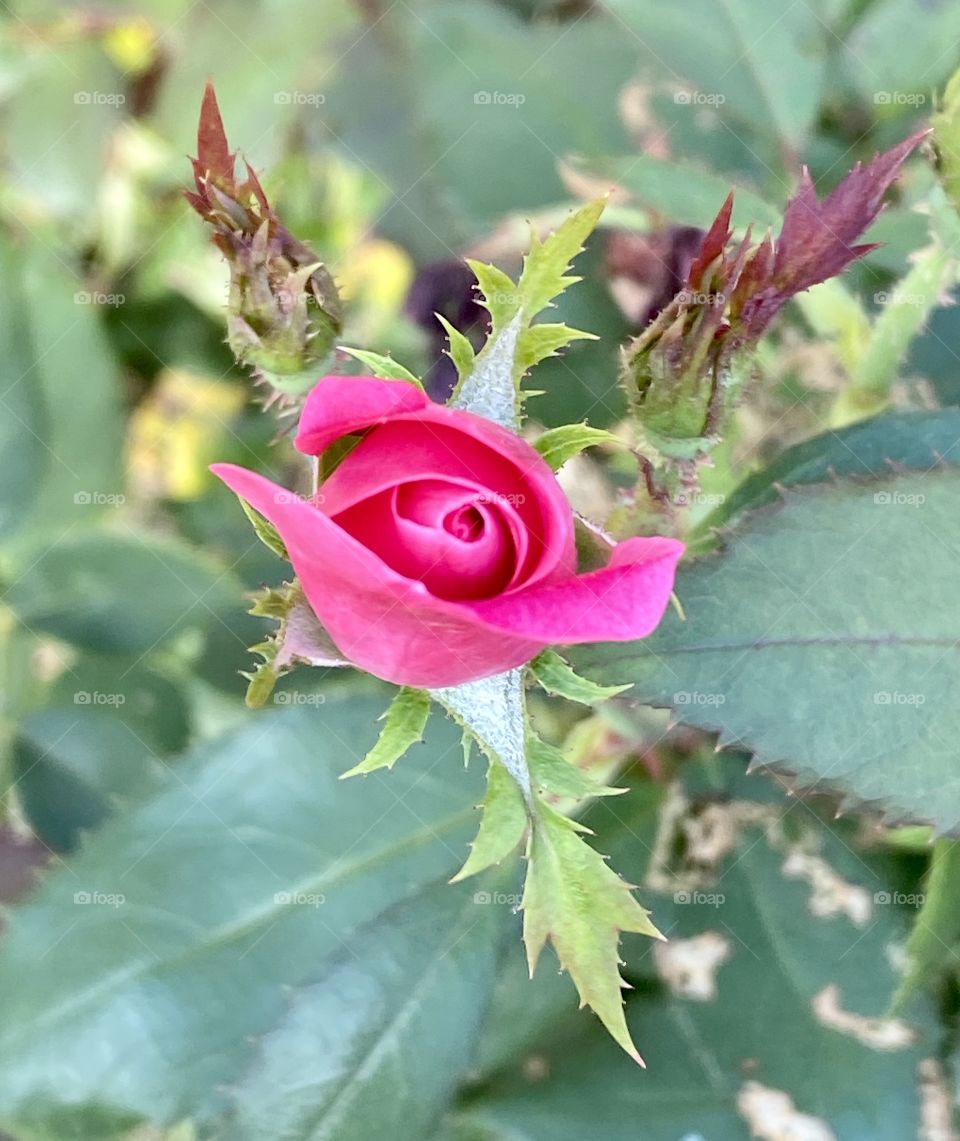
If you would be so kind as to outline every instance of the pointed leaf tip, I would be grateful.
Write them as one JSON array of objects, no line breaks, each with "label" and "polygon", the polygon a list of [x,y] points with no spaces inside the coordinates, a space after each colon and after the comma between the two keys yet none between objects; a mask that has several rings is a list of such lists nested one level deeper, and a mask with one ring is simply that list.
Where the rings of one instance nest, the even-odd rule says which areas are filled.
[{"label": "pointed leaf tip", "polygon": [[197,138],[197,161],[201,169],[199,173],[203,174],[208,173],[232,180],[235,166],[235,154],[230,152],[213,82],[208,79],[202,99]]},{"label": "pointed leaf tip", "polygon": [[430,701],[428,693],[405,686],[399,691],[391,704],[379,720],[384,721],[384,726],[376,743],[363,760],[340,775],[341,779],[372,772],[382,768],[391,768],[414,745],[422,740],[429,715]]}]

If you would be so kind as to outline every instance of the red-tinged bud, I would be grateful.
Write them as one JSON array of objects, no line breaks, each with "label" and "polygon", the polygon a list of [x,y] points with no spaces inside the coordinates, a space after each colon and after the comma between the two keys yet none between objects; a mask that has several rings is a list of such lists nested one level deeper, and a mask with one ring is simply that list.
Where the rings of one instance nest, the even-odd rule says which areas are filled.
[{"label": "red-tinged bud", "polygon": [[197,191],[185,195],[198,214],[213,227],[213,239],[230,266],[230,293],[228,309],[228,341],[237,359],[256,368],[273,386],[288,394],[303,391],[316,380],[320,363],[331,353],[341,328],[342,306],[333,278],[314,252],[288,232],[274,213],[254,172],[246,165],[246,178],[236,181],[236,154],[229,149],[213,86],[208,84],[204,95],[198,130],[198,156],[192,162]]},{"label": "red-tinged bud", "polygon": [[839,273],[875,246],[854,243],[878,216],[886,193],[907,157],[927,134],[921,131],[864,166],[859,165],[829,194],[820,201],[805,168],[797,194],[788,203],[779,235],[752,246],[749,231],[743,241],[731,242],[732,195],[726,200],[689,269],[686,285],[624,352],[622,376],[642,437],[670,461],[689,461],[710,450],[739,394],[740,359],[748,354],[774,317],[793,296]]}]

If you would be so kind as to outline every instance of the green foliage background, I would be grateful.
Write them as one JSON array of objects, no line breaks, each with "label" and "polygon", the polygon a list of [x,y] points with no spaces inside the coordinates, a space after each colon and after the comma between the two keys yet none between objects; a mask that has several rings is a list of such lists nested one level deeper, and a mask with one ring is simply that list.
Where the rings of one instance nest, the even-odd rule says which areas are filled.
[{"label": "green foliage background", "polygon": [[[540,732],[590,763],[624,764],[629,795],[596,802],[584,817],[671,943],[626,937],[627,1018],[650,1068],[644,1074],[620,1053],[549,961],[527,982],[518,932],[519,867],[448,887],[476,830],[482,766],[463,767],[457,730],[440,716],[397,768],[338,783],[373,743],[388,689],[348,672],[305,670],[282,680],[267,712],[244,709],[242,670],[265,625],[244,613],[243,592],[281,583],[285,565],[258,542],[231,495],[205,473],[212,459],[247,463],[289,484],[300,469],[223,345],[226,270],[182,198],[204,82],[214,78],[230,139],[260,172],[283,220],[328,262],[350,299],[343,343],[393,355],[419,376],[431,362],[428,339],[402,309],[413,275],[436,261],[475,255],[515,273],[532,221],[549,229],[581,192],[619,188],[552,319],[599,335],[536,368],[528,412],[548,429],[583,417],[603,429],[622,418],[615,352],[636,322],[611,291],[610,234],[644,235],[658,251],[647,274],[656,286],[669,226],[706,226],[734,184],[737,227],[774,225],[805,161],[821,189],[918,126],[960,61],[960,7],[918,0],[609,1],[150,0],[93,5],[9,0],[0,13],[0,767],[4,791],[0,892],[7,903],[0,953],[0,1124],[17,1141],[231,1140],[564,1141],[568,1138],[732,1141],[793,1135],[856,1141],[952,1139],[959,881],[950,838],[931,843],[930,821],[952,834],[960,822],[957,709],[960,403],[954,221],[930,163],[915,159],[870,238],[886,243],[849,274],[797,303],[758,354],[758,380],[689,517],[701,557],[677,581],[687,621],[670,616],[649,643],[582,650],[576,664],[595,679],[638,687],[594,714],[542,697],[531,705]],[[625,478],[614,452],[604,462],[614,483]]]}]

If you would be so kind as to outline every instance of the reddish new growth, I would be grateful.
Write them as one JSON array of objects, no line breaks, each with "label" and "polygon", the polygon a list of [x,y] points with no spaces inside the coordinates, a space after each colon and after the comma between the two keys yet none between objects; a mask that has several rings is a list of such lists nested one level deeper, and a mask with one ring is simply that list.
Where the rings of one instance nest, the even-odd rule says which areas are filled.
[{"label": "reddish new growth", "polygon": [[878,243],[853,244],[878,217],[888,190],[906,159],[928,133],[922,130],[864,166],[858,164],[831,193],[819,201],[807,168],[803,168],[799,191],[788,203],[779,237],[774,241],[769,234],[747,259],[742,272],[726,283],[731,295],[730,311],[732,332],[741,342],[757,340],[775,314],[796,294],[841,273],[848,265],[877,247]]},{"label": "reddish new growth", "polygon": [[334,281],[315,253],[287,231],[273,211],[254,172],[245,162],[246,178],[236,180],[236,153],[230,151],[213,87],[208,83],[203,99],[198,129],[198,155],[192,162],[196,191],[184,194],[197,213],[213,227],[213,240],[231,266],[231,294],[228,316],[228,340],[236,356],[261,370],[277,385],[282,378],[307,372],[329,353],[341,324],[341,305]]},{"label": "reddish new growth", "polygon": [[773,318],[793,296],[836,275],[876,246],[854,243],[879,215],[885,195],[907,157],[926,135],[924,130],[854,170],[824,199],[818,199],[806,167],[797,193],[787,204],[780,233],[775,239],[769,234],[757,245],[752,245],[750,229],[741,241],[731,243],[732,192],[707,233],[688,273],[685,286],[624,352],[624,370],[628,393],[638,418],[656,442],[679,457],[692,458],[716,432],[734,394],[728,384],[729,365],[734,352],[757,342]]}]

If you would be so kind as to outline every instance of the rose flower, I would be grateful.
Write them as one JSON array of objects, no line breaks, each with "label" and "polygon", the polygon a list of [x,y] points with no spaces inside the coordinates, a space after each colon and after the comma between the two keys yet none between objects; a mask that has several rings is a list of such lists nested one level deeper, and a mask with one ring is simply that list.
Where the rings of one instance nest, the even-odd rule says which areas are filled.
[{"label": "rose flower", "polygon": [[308,397],[294,445],[303,453],[317,457],[346,436],[358,439],[312,499],[300,498],[254,472],[228,464],[214,465],[214,473],[278,529],[309,604],[344,657],[367,672],[394,683],[424,688],[446,687],[493,675],[525,663],[548,645],[641,638],[656,628],[668,602],[683,544],[668,538],[632,538],[614,546],[607,568],[577,575],[573,512],[551,469],[530,444],[482,417],[431,402],[423,392],[406,381],[329,376],[319,381]]}]

